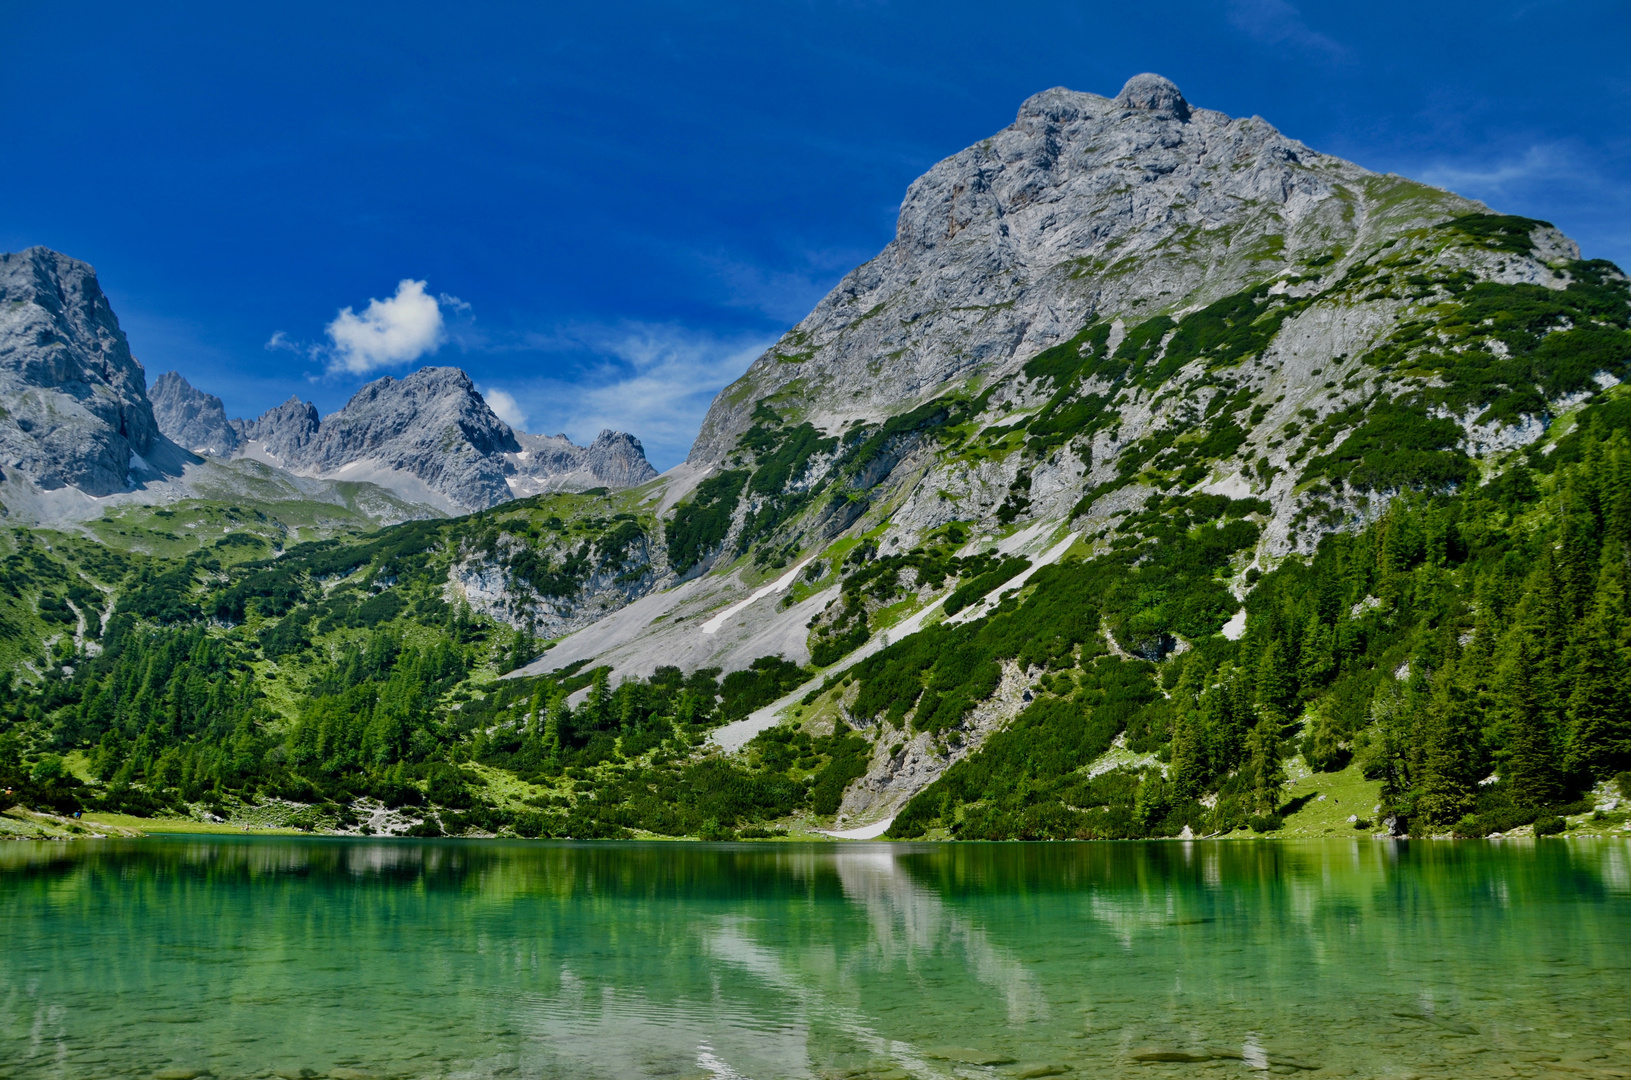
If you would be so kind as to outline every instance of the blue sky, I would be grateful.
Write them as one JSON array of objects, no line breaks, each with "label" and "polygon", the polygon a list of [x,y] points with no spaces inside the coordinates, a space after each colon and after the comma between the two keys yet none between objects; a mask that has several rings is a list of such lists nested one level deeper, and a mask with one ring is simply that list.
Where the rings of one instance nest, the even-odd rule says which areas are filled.
[{"label": "blue sky", "polygon": [[0,92],[7,103],[0,175],[0,250],[42,243],[93,263],[150,377],[171,368],[224,399],[232,415],[253,415],[295,393],[332,412],[365,380],[435,362],[462,365],[524,429],[590,439],[602,425],[633,430],[661,469],[683,458],[708,400],[845,273],[887,243],[905,186],[932,164],[1008,124],[1025,96],[1056,84],[1113,95],[1129,75],[1148,70],[1173,78],[1194,104],[1267,120],[1313,147],[1556,222],[1593,256],[1631,265],[1631,10],[1623,1],[1322,4],[1253,0],[1193,3],[754,3],[120,5],[0,2]]}]

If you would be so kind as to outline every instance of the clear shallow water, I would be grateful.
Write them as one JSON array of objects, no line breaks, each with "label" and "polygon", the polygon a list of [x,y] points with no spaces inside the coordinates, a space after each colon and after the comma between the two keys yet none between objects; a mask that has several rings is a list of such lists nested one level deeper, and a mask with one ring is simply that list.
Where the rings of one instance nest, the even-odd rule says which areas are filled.
[{"label": "clear shallow water", "polygon": [[[1631,1076],[1631,845],[1623,840],[1390,844],[1386,842],[929,845],[629,845],[211,838],[0,846],[0,1077],[279,1076],[731,1078],[818,1077],[1017,1077],[1049,1066],[1067,1076],[1347,1075],[1388,1077]],[[1141,1062],[1153,1052],[1199,1060]]]}]

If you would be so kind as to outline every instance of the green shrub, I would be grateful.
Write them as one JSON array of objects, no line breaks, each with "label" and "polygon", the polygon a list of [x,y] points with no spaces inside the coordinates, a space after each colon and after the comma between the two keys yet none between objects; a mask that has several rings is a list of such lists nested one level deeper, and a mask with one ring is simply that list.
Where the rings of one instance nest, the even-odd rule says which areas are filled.
[{"label": "green shrub", "polygon": [[837,812],[845,790],[852,781],[865,774],[870,757],[871,746],[864,738],[849,733],[841,721],[835,721],[835,731],[829,743],[830,761],[815,775],[810,793],[812,810],[818,815],[829,816]]},{"label": "green shrub", "polygon": [[410,827],[404,834],[409,837],[432,838],[445,835],[440,821],[436,814],[430,814],[422,821]]},{"label": "green shrub", "polygon": [[1014,556],[1005,559],[992,569],[959,586],[945,601],[943,607],[948,615],[955,615],[965,607],[984,596],[1030,567],[1031,561],[1026,557]]},{"label": "green shrub", "polygon": [[1537,836],[1555,835],[1564,832],[1568,827],[1568,823],[1563,817],[1555,815],[1549,815],[1536,820],[1534,824],[1534,831]]},{"label": "green shrub", "polygon": [[671,565],[675,572],[683,574],[700,563],[720,547],[729,531],[732,519],[743,487],[750,475],[746,470],[731,470],[709,477],[699,484],[692,498],[678,507],[666,530],[666,546]]},{"label": "green shrub", "polygon": [[717,817],[711,817],[704,821],[697,833],[699,840],[712,842],[729,841],[737,839],[737,833],[721,823]]}]

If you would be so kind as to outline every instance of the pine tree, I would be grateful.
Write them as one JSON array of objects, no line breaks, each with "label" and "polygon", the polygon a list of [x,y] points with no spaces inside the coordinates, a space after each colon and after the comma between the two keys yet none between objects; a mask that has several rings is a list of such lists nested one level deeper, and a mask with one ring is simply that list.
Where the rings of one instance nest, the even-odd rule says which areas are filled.
[{"label": "pine tree", "polygon": [[1265,709],[1248,738],[1248,759],[1247,770],[1251,785],[1251,796],[1254,809],[1261,814],[1273,814],[1279,807],[1285,776],[1279,749],[1279,722],[1271,710]]},{"label": "pine tree", "polygon": [[552,766],[559,764],[566,732],[570,729],[572,714],[567,702],[567,696],[563,689],[557,688],[550,701],[541,739],[541,750],[545,761]]},{"label": "pine tree", "polygon": [[1312,769],[1322,771],[1338,770],[1345,764],[1346,756],[1341,745],[1341,736],[1327,708],[1317,705],[1311,707],[1306,714],[1307,724],[1301,747],[1304,758]]},{"label": "pine tree", "polygon": [[1278,639],[1271,639],[1260,655],[1256,673],[1257,703],[1274,712],[1282,722],[1295,699],[1295,683],[1285,656],[1285,651]]},{"label": "pine tree", "polygon": [[1205,718],[1202,714],[1201,691],[1208,677],[1200,662],[1191,662],[1184,665],[1177,685],[1172,696],[1175,712],[1169,771],[1176,795],[1184,799],[1197,798],[1203,793],[1211,772]]},{"label": "pine tree", "polygon": [[1471,716],[1455,679],[1455,670],[1452,665],[1439,672],[1422,726],[1423,746],[1418,794],[1414,805],[1425,827],[1431,831],[1446,831],[1475,807],[1475,773],[1477,749]]},{"label": "pine tree", "polygon": [[1210,776],[1201,717],[1194,706],[1186,702],[1181,704],[1174,723],[1174,732],[1171,745],[1170,773],[1175,794],[1182,799],[1194,799],[1201,795]]},{"label": "pine tree", "polygon": [[1583,780],[1596,781],[1631,767],[1631,664],[1631,651],[1622,647],[1628,628],[1625,612],[1627,593],[1624,548],[1613,538],[1604,547],[1594,593],[1594,610],[1581,626],[1571,658],[1567,718],[1569,738],[1565,765],[1570,775]]},{"label": "pine tree", "polygon": [[1334,634],[1331,627],[1320,619],[1320,615],[1316,612],[1311,615],[1303,632],[1297,677],[1301,695],[1304,700],[1311,699],[1324,689],[1336,669],[1334,650],[1335,645]]},{"label": "pine tree", "polygon": [[612,725],[614,719],[611,708],[612,693],[609,683],[609,669],[602,667],[595,670],[589,694],[583,704],[581,710],[586,720],[586,727],[592,730],[604,730]]},{"label": "pine tree", "polygon": [[1514,804],[1526,808],[1543,808],[1559,802],[1563,792],[1554,730],[1536,692],[1534,675],[1536,665],[1535,646],[1521,632],[1515,639],[1502,672],[1501,703],[1508,727],[1508,754],[1502,773]]},{"label": "pine tree", "polygon": [[1602,619],[1595,614],[1586,622],[1576,649],[1571,681],[1572,689],[1568,703],[1569,743],[1565,767],[1570,774],[1595,781],[1631,767],[1631,702],[1624,693],[1625,679],[1622,664]]}]

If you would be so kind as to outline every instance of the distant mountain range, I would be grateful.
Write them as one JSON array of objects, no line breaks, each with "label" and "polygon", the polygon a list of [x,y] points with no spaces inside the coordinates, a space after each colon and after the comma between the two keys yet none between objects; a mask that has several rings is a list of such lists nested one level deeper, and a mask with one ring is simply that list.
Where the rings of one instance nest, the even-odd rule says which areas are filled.
[{"label": "distant mountain range", "polygon": [[294,398],[252,420],[227,419],[220,399],[197,390],[175,371],[162,374],[150,390],[154,415],[161,433],[195,453],[255,458],[302,475],[373,482],[411,500],[434,504],[455,513],[484,508],[539,492],[633,487],[656,476],[638,439],[626,433],[605,430],[587,447],[578,447],[563,435],[541,436],[515,431],[492,412],[466,373],[454,367],[426,367],[398,380],[388,376],[364,385],[340,411],[321,419],[313,405]]},{"label": "distant mountain range", "polygon": [[362,387],[340,411],[322,419],[313,405],[294,398],[252,420],[228,419],[220,398],[198,390],[174,370],[161,375],[150,388],[89,265],[38,246],[0,259],[0,468],[9,480],[45,491],[71,487],[95,498],[117,495],[155,481],[185,478],[191,455],[259,461],[301,477],[372,483],[407,501],[448,513],[464,513],[542,492],[634,487],[656,476],[638,439],[624,432],[603,431],[587,448],[565,438],[517,432],[494,414],[464,371],[450,367],[426,367],[400,379],[384,377]]}]

